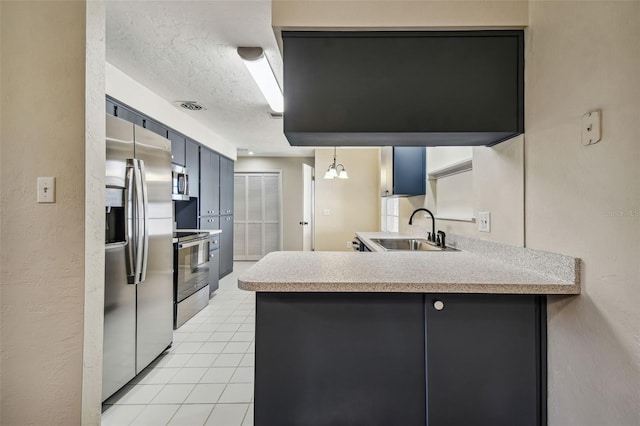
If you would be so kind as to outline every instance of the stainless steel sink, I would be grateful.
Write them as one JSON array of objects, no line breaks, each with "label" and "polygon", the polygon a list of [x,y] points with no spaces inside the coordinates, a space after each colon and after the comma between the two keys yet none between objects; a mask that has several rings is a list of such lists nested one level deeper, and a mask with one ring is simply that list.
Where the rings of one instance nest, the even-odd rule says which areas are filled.
[{"label": "stainless steel sink", "polygon": [[433,243],[425,239],[408,238],[406,239],[372,239],[372,241],[380,246],[387,251],[456,251],[458,250],[448,247],[445,248],[437,246]]}]

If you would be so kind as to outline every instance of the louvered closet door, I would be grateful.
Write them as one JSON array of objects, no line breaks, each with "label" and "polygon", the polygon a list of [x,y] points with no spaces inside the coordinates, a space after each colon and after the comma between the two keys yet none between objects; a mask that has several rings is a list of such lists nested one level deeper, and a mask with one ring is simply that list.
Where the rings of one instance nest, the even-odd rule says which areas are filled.
[{"label": "louvered closet door", "polygon": [[258,260],[268,253],[274,251],[281,250],[281,178],[280,173],[235,173],[234,234],[234,260]]}]

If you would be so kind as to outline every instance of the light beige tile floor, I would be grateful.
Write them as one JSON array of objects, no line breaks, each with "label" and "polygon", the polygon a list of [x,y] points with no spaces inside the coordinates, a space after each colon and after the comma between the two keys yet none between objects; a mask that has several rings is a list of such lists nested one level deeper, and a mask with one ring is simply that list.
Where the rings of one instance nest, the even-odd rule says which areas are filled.
[{"label": "light beige tile floor", "polygon": [[210,305],[174,332],[174,345],[130,383],[108,400],[103,407],[102,426],[148,425],[219,426],[253,426],[253,400],[255,329],[255,294],[237,289],[237,277],[256,262],[234,262],[234,272],[220,281],[220,287],[211,299]]}]

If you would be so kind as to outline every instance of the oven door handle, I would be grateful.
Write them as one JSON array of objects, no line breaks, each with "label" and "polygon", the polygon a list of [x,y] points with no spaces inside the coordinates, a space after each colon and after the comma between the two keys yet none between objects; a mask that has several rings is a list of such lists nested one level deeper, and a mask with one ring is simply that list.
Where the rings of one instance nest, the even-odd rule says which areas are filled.
[{"label": "oven door handle", "polygon": [[198,245],[205,244],[208,240],[208,238],[204,238],[206,239],[202,239],[188,242],[184,243],[178,243],[178,249],[180,249],[192,247]]}]

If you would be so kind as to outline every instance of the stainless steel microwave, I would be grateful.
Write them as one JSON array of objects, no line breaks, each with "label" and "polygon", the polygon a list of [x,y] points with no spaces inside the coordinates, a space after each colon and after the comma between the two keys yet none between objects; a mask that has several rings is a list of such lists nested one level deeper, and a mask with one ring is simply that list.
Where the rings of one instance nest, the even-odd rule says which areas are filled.
[{"label": "stainless steel microwave", "polygon": [[173,164],[172,167],[172,200],[189,200],[189,183],[188,170],[184,167]]}]

